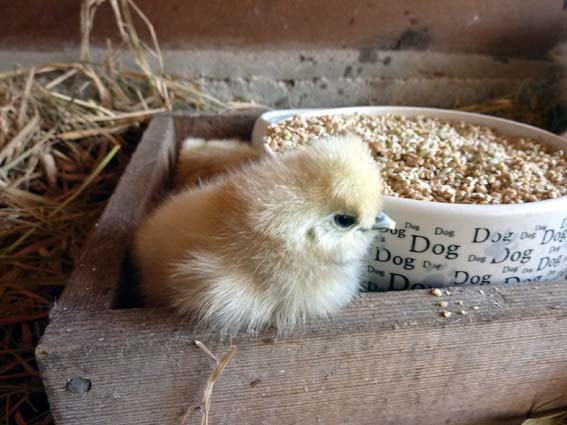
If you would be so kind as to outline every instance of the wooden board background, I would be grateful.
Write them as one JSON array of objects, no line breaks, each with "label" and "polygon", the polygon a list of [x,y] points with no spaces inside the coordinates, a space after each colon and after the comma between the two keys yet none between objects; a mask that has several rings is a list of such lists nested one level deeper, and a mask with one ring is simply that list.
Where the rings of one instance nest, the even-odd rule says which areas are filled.
[{"label": "wooden board background", "polygon": [[[567,406],[567,286],[565,282],[457,287],[452,294],[439,299],[425,291],[366,294],[331,321],[316,321],[290,335],[277,339],[270,332],[255,338],[242,336],[233,341],[239,350],[213,392],[211,424],[460,424],[464,425],[519,424],[530,415],[547,413]],[[186,135],[218,137],[249,136],[257,111],[217,116],[182,115],[164,116],[153,121],[99,223],[64,295],[52,312],[51,322],[36,352],[57,424],[178,424],[183,411],[198,400],[214,364],[193,342],[197,338],[219,355],[227,351],[228,343],[218,341],[213,335],[194,331],[189,323],[164,310],[137,308],[113,308],[125,282],[125,266],[131,235],[137,223],[155,203],[167,185],[178,142]],[[92,388],[83,395],[67,391],[67,380],[79,377],[90,380]],[[451,318],[440,317],[438,303],[442,298],[450,302]],[[458,315],[456,301],[462,300],[468,315]],[[196,415],[191,423],[199,423]],[[475,304],[479,310],[469,310]]]},{"label": "wooden board background", "polygon": [[[143,10],[153,24],[162,47],[171,49],[204,48],[246,48],[273,49],[290,47],[317,48],[360,48],[362,59],[372,59],[373,49],[446,51],[503,56],[542,57],[558,40],[567,40],[567,11],[564,0],[437,0],[433,2],[420,0],[351,0],[347,2],[339,0],[256,0],[244,2],[240,0],[169,0],[156,5],[155,0],[136,0],[136,4]],[[41,0],[28,0],[24,1],[0,0],[3,21],[0,30],[0,49],[54,50],[76,47],[79,43],[79,22],[80,0],[59,0],[52,2]],[[97,14],[93,31],[93,39],[96,44],[104,46],[107,37],[117,37],[117,32],[110,5],[106,3]]]}]

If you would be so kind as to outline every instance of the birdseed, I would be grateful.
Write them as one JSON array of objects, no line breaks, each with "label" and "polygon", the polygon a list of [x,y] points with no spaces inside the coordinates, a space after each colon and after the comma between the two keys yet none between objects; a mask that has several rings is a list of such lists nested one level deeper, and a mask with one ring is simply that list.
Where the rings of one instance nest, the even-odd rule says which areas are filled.
[{"label": "birdseed", "polygon": [[442,296],[443,294],[441,290],[437,288],[432,288],[434,289],[431,289],[430,293],[435,296],[438,297]]},{"label": "birdseed", "polygon": [[446,307],[448,306],[448,302],[446,301],[440,301],[438,304],[439,307]]},{"label": "birdseed", "polygon": [[315,117],[294,117],[268,127],[264,140],[272,150],[282,152],[293,150],[318,138],[330,135],[356,134],[369,144],[376,159],[382,167],[386,195],[419,200],[466,204],[506,204],[523,203],[555,198],[567,195],[567,155],[565,151],[548,152],[546,148],[534,140],[500,135],[490,128],[461,122],[451,122],[422,116],[406,117],[391,115],[374,116],[362,114],[347,115],[331,115]]},{"label": "birdseed", "polygon": [[449,318],[452,314],[451,312],[447,311],[443,311],[442,313],[441,311],[441,315],[446,318]]}]

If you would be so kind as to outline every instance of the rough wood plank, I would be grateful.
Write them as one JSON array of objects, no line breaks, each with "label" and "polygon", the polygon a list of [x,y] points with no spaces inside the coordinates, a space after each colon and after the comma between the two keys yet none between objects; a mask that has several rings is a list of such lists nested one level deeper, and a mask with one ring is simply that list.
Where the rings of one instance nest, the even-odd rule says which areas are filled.
[{"label": "rough wood plank", "polygon": [[[567,285],[563,282],[456,288],[449,298],[452,311],[459,307],[452,302],[462,300],[466,309],[478,304],[479,309],[464,316],[439,317],[438,299],[425,290],[397,293],[366,294],[332,321],[315,321],[302,330],[276,340],[268,333],[256,338],[238,338],[233,341],[238,347],[237,355],[215,387],[211,424],[302,424],[306,423],[399,424],[518,424],[531,411],[544,411],[567,405]],[[211,360],[191,343],[196,337],[221,355],[228,347],[207,334],[194,334],[189,323],[172,316],[169,312],[149,308],[101,312],[56,313],[37,353],[58,424],[104,424],[108,423],[147,424],[175,423],[184,408],[198,399],[213,365]],[[66,379],[79,376],[92,379],[92,389],[85,395],[72,394],[65,390]]]},{"label": "rough wood plank", "polygon": [[[374,49],[399,50],[420,50],[462,52],[502,56],[541,57],[557,42],[566,38],[565,18],[562,12],[563,2],[558,0],[521,1],[503,0],[496,2],[489,0],[465,1],[438,0],[434,4],[420,0],[383,0],[372,2],[357,0],[346,2],[338,0],[307,0],[281,3],[268,0],[257,0],[252,3],[233,0],[212,3],[206,0],[169,0],[156,8],[154,0],[137,0],[136,3],[154,25],[162,47],[180,50],[197,47],[226,48],[238,51],[243,49],[274,50],[293,46],[311,49],[316,48],[353,47],[361,50],[360,62],[378,63],[381,58],[372,54]],[[0,47],[15,50],[50,50],[71,48],[81,39],[78,26],[80,3],[76,0],[58,0],[56,9],[44,0],[11,1],[1,0],[0,5],[4,22],[0,30]],[[104,46],[108,37],[114,37],[115,46],[120,44],[110,6],[105,4],[97,13],[98,18],[92,32],[92,45]],[[312,58],[306,55],[304,67],[311,65]]]},{"label": "rough wood plank", "polygon": [[199,137],[208,139],[239,138],[245,141],[249,141],[254,124],[258,117],[269,109],[262,107],[252,107],[244,109],[229,110],[221,114],[205,114],[201,113],[189,114],[182,112],[172,114],[175,124],[177,143],[180,143],[186,136]]},{"label": "rough wood plank", "polygon": [[111,307],[120,282],[125,260],[133,230],[149,209],[158,194],[166,187],[169,177],[169,171],[174,160],[175,146],[173,118],[166,116],[161,116],[152,120],[117,187],[88,241],[56,309],[83,309],[96,310],[107,309]]}]

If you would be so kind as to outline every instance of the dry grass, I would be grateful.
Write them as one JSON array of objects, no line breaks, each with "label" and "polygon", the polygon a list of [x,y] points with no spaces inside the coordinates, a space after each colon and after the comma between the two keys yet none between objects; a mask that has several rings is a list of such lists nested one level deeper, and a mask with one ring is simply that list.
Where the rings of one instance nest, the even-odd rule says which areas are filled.
[{"label": "dry grass", "polygon": [[562,133],[567,131],[567,89],[565,76],[559,76],[544,84],[540,83],[536,84],[532,83],[526,84],[516,92],[502,97],[487,100],[479,104],[459,105],[455,108],[463,111],[491,115],[524,123],[549,130],[556,133]]},{"label": "dry grass", "polygon": [[[110,0],[122,42],[134,54],[139,71],[123,70],[116,63],[116,53],[110,49],[105,61],[97,64],[89,61],[89,39],[96,10],[105,0],[85,0],[81,11],[82,37],[81,60],[74,63],[47,64],[0,74],[0,330],[0,424],[47,424],[51,423],[33,354],[33,350],[45,326],[50,304],[59,293],[73,267],[75,258],[88,231],[106,204],[146,124],[153,115],[176,108],[190,108],[216,112],[226,107],[223,103],[201,92],[191,81],[165,74],[156,35],[149,21],[131,0]],[[152,46],[145,45],[133,23],[135,17],[145,24]],[[151,62],[157,62],[157,69],[152,68]]]},{"label": "dry grass", "polygon": [[180,425],[189,425],[189,420],[194,412],[201,412],[201,416],[200,425],[208,425],[211,403],[212,393],[215,383],[221,376],[223,372],[236,352],[237,348],[236,346],[231,345],[223,357],[219,360],[215,354],[204,344],[200,341],[196,340],[193,343],[212,359],[216,362],[216,366],[210,374],[205,387],[202,398],[198,404],[189,407],[181,418]]}]

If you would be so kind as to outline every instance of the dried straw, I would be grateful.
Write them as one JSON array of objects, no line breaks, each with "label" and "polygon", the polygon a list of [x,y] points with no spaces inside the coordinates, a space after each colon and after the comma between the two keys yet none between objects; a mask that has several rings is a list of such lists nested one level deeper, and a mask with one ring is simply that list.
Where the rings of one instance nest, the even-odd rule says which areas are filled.
[{"label": "dried straw", "polygon": [[209,417],[212,394],[213,389],[216,382],[220,377],[234,355],[236,353],[237,347],[231,345],[228,352],[219,360],[215,354],[204,344],[200,340],[195,340],[194,343],[198,347],[206,354],[215,361],[217,365],[208,378],[202,398],[200,402],[197,406],[190,406],[181,419],[180,425],[188,425],[191,414],[197,410],[202,411],[200,425],[208,425],[208,421]]},{"label": "dried straw", "polygon": [[[51,63],[0,74],[0,330],[0,419],[7,423],[47,424],[51,421],[44,398],[39,401],[36,397],[42,389],[32,351],[45,325],[49,306],[66,281],[85,236],[103,209],[145,126],[153,115],[178,107],[214,111],[226,108],[223,103],[203,93],[189,80],[165,74],[156,34],[150,22],[132,0],[84,0],[81,11],[82,38],[81,43],[81,61],[70,63]],[[96,11],[104,3],[111,5],[122,42],[134,54],[139,70],[124,70],[115,64],[115,52],[111,50],[103,63],[90,62],[90,36]],[[135,18],[143,23],[151,41],[151,47],[144,42],[133,22]],[[150,65],[157,61],[157,71]]]},{"label": "dried straw", "polygon": [[514,93],[504,96],[487,100],[479,104],[457,105],[455,108],[463,111],[491,115],[524,123],[558,133],[567,132],[567,88],[564,84],[565,82],[560,76],[545,83],[527,83],[522,86]]},{"label": "dried straw", "polygon": [[567,425],[567,410],[561,408],[561,411],[548,415],[543,416],[531,417],[520,424],[523,425]]}]

